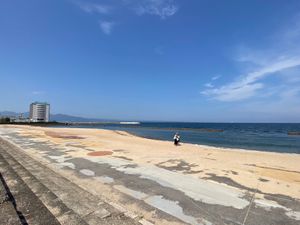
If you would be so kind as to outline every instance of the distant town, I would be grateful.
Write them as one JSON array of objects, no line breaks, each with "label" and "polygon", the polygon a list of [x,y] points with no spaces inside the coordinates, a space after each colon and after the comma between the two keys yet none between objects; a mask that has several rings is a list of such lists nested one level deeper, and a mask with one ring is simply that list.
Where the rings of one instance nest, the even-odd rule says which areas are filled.
[{"label": "distant town", "polygon": [[119,124],[130,125],[128,124],[135,125],[140,122],[126,122],[118,120],[112,119],[87,118],[83,117],[62,114],[51,114],[50,109],[50,104],[46,102],[41,102],[37,101],[33,102],[29,105],[29,111],[20,113],[9,111],[0,111],[0,124],[22,124],[41,125],[46,124],[52,125],[58,124],[56,125],[64,124],[62,125],[93,124]]},{"label": "distant town", "polygon": [[25,117],[23,113],[19,114],[19,116],[1,116],[0,118],[0,122],[3,123],[48,123],[50,120],[50,104],[46,102],[34,102],[30,104],[29,109],[29,117]]}]

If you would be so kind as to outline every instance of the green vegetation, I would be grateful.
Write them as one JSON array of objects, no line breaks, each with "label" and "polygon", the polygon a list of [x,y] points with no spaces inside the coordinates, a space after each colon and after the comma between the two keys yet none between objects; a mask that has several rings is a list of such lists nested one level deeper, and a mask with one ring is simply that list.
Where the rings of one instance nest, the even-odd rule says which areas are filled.
[{"label": "green vegetation", "polygon": [[10,123],[10,118],[8,117],[0,117],[0,122],[1,124],[5,124]]}]

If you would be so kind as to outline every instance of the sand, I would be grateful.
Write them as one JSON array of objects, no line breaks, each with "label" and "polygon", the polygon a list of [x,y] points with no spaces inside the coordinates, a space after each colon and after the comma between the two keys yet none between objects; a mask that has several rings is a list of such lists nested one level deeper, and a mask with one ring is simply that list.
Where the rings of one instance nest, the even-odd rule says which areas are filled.
[{"label": "sand", "polygon": [[67,153],[73,157],[112,157],[125,159],[139,165],[151,165],[191,176],[200,179],[211,179],[224,184],[252,189],[258,188],[258,190],[265,193],[285,195],[293,198],[300,199],[300,155],[296,154],[266,152],[235,149],[220,148],[183,143],[179,146],[175,147],[171,141],[152,140],[135,136],[123,131],[115,131],[96,129],[66,128],[32,127],[33,126],[7,126],[11,128],[17,128],[16,130],[20,135],[34,137],[43,141],[48,141],[62,147],[67,146],[72,146],[74,150]]}]

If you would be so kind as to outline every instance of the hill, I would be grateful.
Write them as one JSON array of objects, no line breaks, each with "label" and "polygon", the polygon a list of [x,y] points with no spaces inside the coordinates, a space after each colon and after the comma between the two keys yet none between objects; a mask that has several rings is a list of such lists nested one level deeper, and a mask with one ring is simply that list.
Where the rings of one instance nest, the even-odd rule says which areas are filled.
[{"label": "hill", "polygon": [[[75,116],[64,114],[52,114],[50,115],[50,119],[51,121],[64,122],[102,122],[113,121],[111,120],[100,119],[94,118],[87,118]],[[10,111],[3,111],[1,112],[0,113],[0,117],[6,117],[4,116],[12,117],[16,117],[20,115],[21,113],[18,113]],[[29,112],[24,112],[26,113],[22,113],[25,118],[28,117],[29,117]]]}]

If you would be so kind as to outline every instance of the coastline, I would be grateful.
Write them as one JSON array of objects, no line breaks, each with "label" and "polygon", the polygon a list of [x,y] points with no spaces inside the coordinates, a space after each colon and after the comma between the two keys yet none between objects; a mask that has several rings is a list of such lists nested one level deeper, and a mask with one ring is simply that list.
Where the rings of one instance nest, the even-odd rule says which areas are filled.
[{"label": "coastline", "polygon": [[123,131],[79,128],[65,128],[18,126],[0,126],[0,138],[13,145],[21,151],[87,191],[99,197],[104,198],[113,205],[120,205],[124,208],[158,224],[175,225],[182,224],[180,221],[190,224],[215,224],[222,224],[227,217],[229,221],[241,221],[241,215],[245,215],[250,206],[252,212],[251,217],[255,224],[283,224],[296,225],[300,219],[300,155],[296,154],[220,148],[183,143],[179,146],[175,146],[171,141],[165,141],[142,138]]},{"label": "coastline", "polygon": [[[220,150],[237,151],[246,151],[262,153],[272,153],[285,154],[296,155],[300,155],[300,153],[290,152],[285,152],[283,151],[281,152],[273,150],[273,151],[262,149],[258,149],[252,148],[254,149],[246,148],[228,147],[224,146],[204,144],[200,144],[189,142],[182,141],[179,143],[186,144],[196,146],[197,146],[201,148],[212,148],[212,150],[216,149]],[[111,131],[124,132],[130,135],[151,140],[163,141],[164,142],[173,143],[172,138],[170,135],[170,140],[166,140],[162,138],[156,138],[145,135],[140,135],[136,133],[128,131],[120,130],[116,129],[112,130],[114,129],[96,128],[78,127],[74,127],[70,126],[72,127],[56,127],[58,128],[85,129],[91,129],[106,130]],[[163,130],[162,128],[159,129]]]},{"label": "coastline", "polygon": [[237,149],[245,151],[252,151],[288,153],[300,154],[300,137],[296,131],[300,129],[300,124],[294,123],[289,124],[287,123],[205,123],[176,123],[166,122],[160,123],[152,122],[142,123],[138,126],[134,124],[132,125],[109,122],[84,123],[78,123],[30,124],[9,124],[11,125],[15,125],[60,128],[76,128],[124,131],[136,136],[153,140],[172,141],[173,134],[179,131],[182,137],[181,143],[198,145],[204,147],[210,146],[215,148],[232,150],[233,149]]},{"label": "coastline", "polygon": [[[60,124],[56,125],[49,125],[41,124],[43,125],[21,124],[0,124],[0,128],[3,127],[15,127],[19,128],[26,127],[48,128],[61,129],[74,129],[78,130],[80,129],[85,130],[89,130],[93,131],[94,130],[107,131],[120,132],[125,133],[130,136],[134,136],[138,138],[142,138],[144,139],[156,141],[160,141],[172,144],[173,143],[172,138],[171,136],[169,141],[161,138],[156,138],[144,135],[140,135],[133,132],[115,129],[108,129],[96,127],[96,128],[81,127],[77,127],[72,125],[66,125],[63,123]],[[179,143],[186,145],[195,146],[200,148],[199,150],[203,149],[203,148],[212,150],[229,151],[238,152],[242,151],[245,152],[249,152],[277,154],[283,154],[300,156],[300,153],[290,152],[286,152],[272,151],[261,149],[255,149],[231,147],[222,146],[216,145],[200,144],[189,142],[182,141]],[[161,128],[157,128],[161,130],[163,129]],[[100,124],[104,124],[106,123],[102,123]],[[155,128],[150,128],[153,129]]]},{"label": "coastline", "polygon": [[[5,127],[15,129],[18,133],[24,137],[28,137],[42,141],[52,142],[60,146],[65,146],[72,142],[77,143],[78,147],[74,146],[74,152],[68,154],[74,157],[82,157],[86,156],[86,148],[95,151],[103,150],[112,152],[111,157],[122,157],[127,158],[138,164],[149,164],[170,170],[174,169],[181,173],[200,178],[209,179],[215,176],[226,178],[245,187],[251,188],[255,188],[259,179],[267,180],[261,188],[261,191],[269,193],[284,194],[300,199],[300,167],[299,163],[300,159],[300,154],[271,152],[216,147],[183,143],[176,148],[171,141],[149,139],[137,136],[124,131],[115,131],[103,129],[69,128],[38,127],[24,126],[9,126],[5,125],[0,127]],[[187,169],[179,165],[184,162]],[[47,135],[47,131],[53,132],[53,135]],[[64,134],[60,137],[55,137],[56,134]],[[82,139],[74,138],[82,136]],[[118,149],[123,150],[118,153]]]},{"label": "coastline", "polygon": [[[296,155],[300,155],[300,153],[281,152],[275,151],[269,151],[261,149],[253,149],[241,148],[229,147],[213,145],[197,144],[189,142],[181,141],[180,143],[196,146],[200,148],[207,148],[207,149],[211,148],[211,150],[217,150],[236,151],[245,151],[261,153],[268,153],[283,154]],[[125,132],[129,134],[134,136],[151,140],[156,140],[170,143],[174,143],[170,140],[166,140],[157,138],[153,138],[148,136],[139,135],[131,132],[119,130],[114,130],[116,131]],[[110,129],[105,129],[97,128],[95,129],[104,130],[108,130]],[[87,129],[85,128],[77,128],[80,129]]]},{"label": "coastline", "polygon": [[218,124],[209,124],[201,123],[197,124],[175,123],[145,123],[140,126],[112,125],[74,126],[78,128],[87,128],[113,130],[120,130],[128,132],[131,134],[150,139],[167,140],[167,141],[172,140],[172,138],[176,132],[180,132],[182,139],[182,143],[186,143],[233,149],[240,149],[260,151],[271,152],[293,153],[300,154],[300,136],[293,135],[289,135],[289,131],[300,129],[300,127],[296,124],[289,125],[285,124],[277,125],[279,124],[264,124],[263,126],[255,124],[246,124],[238,123],[233,125],[228,123]]}]

